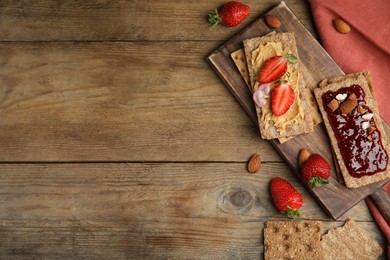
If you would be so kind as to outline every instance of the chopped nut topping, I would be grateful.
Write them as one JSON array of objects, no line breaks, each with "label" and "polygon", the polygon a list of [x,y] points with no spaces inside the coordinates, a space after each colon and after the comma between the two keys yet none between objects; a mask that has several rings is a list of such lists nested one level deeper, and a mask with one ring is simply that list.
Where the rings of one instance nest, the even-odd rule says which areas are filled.
[{"label": "chopped nut topping", "polygon": [[367,138],[369,141],[372,141],[372,136],[370,135],[368,135]]},{"label": "chopped nut topping", "polygon": [[372,113],[368,113],[362,116],[364,120],[365,119],[368,120],[372,119],[372,118],[374,114]]},{"label": "chopped nut topping", "polygon": [[366,110],[362,107],[364,106],[358,105],[358,108],[357,109],[359,113],[364,113],[365,111]]},{"label": "chopped nut topping", "polygon": [[364,130],[369,128],[370,127],[370,123],[368,122],[363,122],[362,125],[362,127]]},{"label": "chopped nut topping", "polygon": [[356,93],[352,93],[348,98],[348,100],[357,100],[357,98],[355,94]]},{"label": "chopped nut topping", "polygon": [[336,94],[336,99],[341,102],[345,100],[347,98],[347,94],[338,94],[337,96]]},{"label": "chopped nut topping", "polygon": [[370,134],[377,129],[373,126],[370,126],[367,131],[368,131],[368,134]]},{"label": "chopped nut topping", "polygon": [[339,104],[337,100],[336,99],[332,99],[328,104],[327,106],[329,106],[327,107],[333,111],[335,111],[339,106]]}]

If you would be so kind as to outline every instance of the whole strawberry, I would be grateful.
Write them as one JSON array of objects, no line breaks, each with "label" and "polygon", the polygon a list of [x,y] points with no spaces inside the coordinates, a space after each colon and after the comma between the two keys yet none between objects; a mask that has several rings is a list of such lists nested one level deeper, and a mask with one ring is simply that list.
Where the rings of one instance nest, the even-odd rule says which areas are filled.
[{"label": "whole strawberry", "polygon": [[219,12],[215,8],[215,12],[209,14],[209,22],[213,24],[212,28],[213,27],[214,27],[220,23],[223,25],[230,27],[233,27],[241,23],[250,13],[250,7],[246,5],[239,2],[233,1],[231,1],[224,5]]},{"label": "whole strawberry", "polygon": [[271,180],[270,188],[271,194],[274,204],[278,210],[282,212],[287,215],[287,217],[291,218],[298,217],[300,220],[301,214],[299,211],[300,207],[301,207],[303,202],[303,198],[289,182],[279,177],[276,177]]},{"label": "whole strawberry", "polygon": [[330,168],[328,163],[327,162],[321,155],[317,154],[313,154],[303,163],[301,171],[302,177],[304,181],[305,182],[309,184],[311,188],[313,188],[317,186],[327,184],[329,183],[328,179],[330,175]]}]

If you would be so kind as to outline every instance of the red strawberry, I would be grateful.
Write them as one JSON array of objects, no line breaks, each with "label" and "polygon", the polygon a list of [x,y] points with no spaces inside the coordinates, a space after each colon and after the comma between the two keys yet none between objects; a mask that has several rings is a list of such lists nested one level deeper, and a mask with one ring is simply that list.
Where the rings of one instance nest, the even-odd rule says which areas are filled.
[{"label": "red strawberry", "polygon": [[209,22],[213,24],[213,27],[220,23],[223,25],[230,27],[233,27],[241,23],[250,13],[250,7],[246,5],[239,2],[233,1],[231,1],[224,5],[220,11],[219,10],[219,15],[217,9],[216,8],[215,12],[209,14]]},{"label": "red strawberry", "polygon": [[286,55],[288,56],[274,56],[268,59],[264,64],[260,72],[259,76],[259,80],[260,84],[262,84],[269,83],[278,79],[282,77],[287,71],[288,67],[288,63],[293,64],[297,63],[297,58],[294,56],[290,54]]},{"label": "red strawberry", "polygon": [[295,97],[294,91],[286,82],[282,82],[274,88],[271,93],[271,107],[272,111],[276,116],[280,116],[285,114],[291,106],[293,104]]},{"label": "red strawberry", "polygon": [[286,214],[290,218],[294,218],[296,215],[299,219],[302,214],[298,211],[302,205],[303,201],[302,197],[290,183],[283,179],[278,177],[274,177],[271,181],[270,189],[274,204],[278,210]]},{"label": "red strawberry", "polygon": [[330,168],[327,162],[321,155],[317,154],[312,154],[303,164],[301,172],[303,180],[310,185],[311,189],[319,185],[327,184],[330,182],[326,179],[328,179],[330,175]]}]

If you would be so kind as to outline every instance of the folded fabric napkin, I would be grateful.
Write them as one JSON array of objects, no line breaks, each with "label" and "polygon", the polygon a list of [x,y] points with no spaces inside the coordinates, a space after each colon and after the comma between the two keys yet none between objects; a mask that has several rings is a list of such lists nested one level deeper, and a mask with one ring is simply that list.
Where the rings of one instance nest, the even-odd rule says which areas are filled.
[{"label": "folded fabric napkin", "polygon": [[[346,74],[362,71],[368,71],[371,73],[376,97],[381,115],[386,122],[390,125],[390,109],[386,108],[390,101],[390,4],[390,0],[368,0],[364,1],[348,0],[338,1],[340,0],[310,0],[314,20],[322,45],[334,60]],[[351,28],[350,34],[343,34],[337,32],[333,26],[332,21],[335,18],[340,18],[347,22]]]}]

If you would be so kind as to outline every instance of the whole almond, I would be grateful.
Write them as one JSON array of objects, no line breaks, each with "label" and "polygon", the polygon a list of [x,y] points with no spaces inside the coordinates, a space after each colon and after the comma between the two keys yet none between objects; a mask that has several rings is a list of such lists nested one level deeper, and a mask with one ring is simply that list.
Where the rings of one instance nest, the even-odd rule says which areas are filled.
[{"label": "whole almond", "polygon": [[328,104],[329,105],[327,105],[329,109],[331,109],[333,111],[337,110],[337,109],[339,106],[339,104],[337,100],[336,99],[332,99]]},{"label": "whole almond", "polygon": [[343,102],[340,106],[340,110],[343,114],[347,114],[353,111],[357,105],[357,100],[351,100],[347,99],[347,100]]},{"label": "whole almond", "polygon": [[281,26],[281,21],[276,17],[270,14],[269,14],[265,16],[265,20],[267,24],[269,27],[277,29],[278,28]]},{"label": "whole almond", "polygon": [[343,20],[339,18],[335,18],[334,20],[333,18],[333,24],[336,30],[341,33],[345,34],[349,33],[351,29],[348,23],[347,23]]},{"label": "whole almond", "polygon": [[300,167],[302,167],[303,163],[311,156],[311,153],[305,148],[304,148],[300,150],[298,158],[298,162]]},{"label": "whole almond", "polygon": [[261,166],[261,159],[259,155],[260,154],[253,154],[248,162],[247,168],[248,172],[253,173],[255,173],[259,171]]}]

